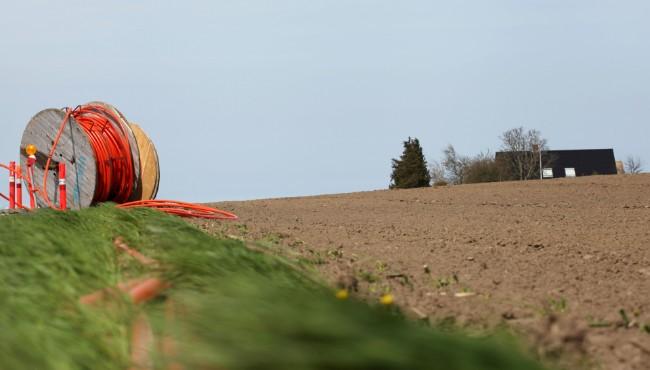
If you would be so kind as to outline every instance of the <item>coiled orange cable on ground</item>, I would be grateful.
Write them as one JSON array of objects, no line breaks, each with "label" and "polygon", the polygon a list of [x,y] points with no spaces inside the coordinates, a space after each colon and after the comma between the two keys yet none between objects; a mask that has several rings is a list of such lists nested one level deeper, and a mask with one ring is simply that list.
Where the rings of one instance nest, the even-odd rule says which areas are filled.
[{"label": "coiled orange cable on ground", "polygon": [[185,202],[169,200],[147,200],[128,202],[133,192],[136,176],[134,169],[131,147],[128,138],[128,129],[122,119],[113,111],[99,104],[89,104],[80,106],[74,109],[66,108],[66,113],[57,132],[48,156],[44,171],[43,182],[41,189],[34,187],[30,176],[26,176],[31,193],[39,193],[50,208],[57,209],[49,198],[47,190],[47,180],[52,159],[65,127],[72,116],[87,135],[94,151],[97,167],[97,181],[93,203],[110,201],[119,203],[118,208],[128,208],[147,207],[178,216],[226,220],[234,220],[239,219],[235,214],[214,208]]},{"label": "coiled orange cable on ground", "polygon": [[209,219],[234,220],[239,219],[235,214],[215,208],[186,202],[169,200],[144,200],[142,201],[138,201],[120,204],[117,208],[127,208],[146,207],[156,209],[171,214],[183,217],[191,217]]}]

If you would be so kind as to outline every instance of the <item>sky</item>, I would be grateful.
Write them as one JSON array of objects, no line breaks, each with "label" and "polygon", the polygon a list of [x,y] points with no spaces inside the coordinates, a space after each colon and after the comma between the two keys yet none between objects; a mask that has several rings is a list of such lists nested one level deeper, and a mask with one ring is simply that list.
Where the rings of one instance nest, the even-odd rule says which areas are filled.
[{"label": "sky", "polygon": [[518,125],[540,130],[552,149],[614,148],[617,159],[638,155],[650,170],[650,2],[646,0],[611,1],[585,0],[400,1],[362,0],[102,1],[20,1],[5,1],[0,16],[0,163],[17,158],[22,131],[31,117],[44,108],[74,106],[94,100],[108,101],[144,128],[156,144],[161,163],[160,198],[208,202],[360,191],[388,188],[392,160],[402,153],[402,141],[417,136],[428,160],[439,159],[443,148],[451,142],[461,154],[499,150],[499,134]]}]

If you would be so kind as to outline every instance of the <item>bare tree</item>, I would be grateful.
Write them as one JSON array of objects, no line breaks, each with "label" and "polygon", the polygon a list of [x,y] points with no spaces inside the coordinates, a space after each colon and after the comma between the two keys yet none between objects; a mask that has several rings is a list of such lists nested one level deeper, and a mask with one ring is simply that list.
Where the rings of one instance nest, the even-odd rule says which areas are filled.
[{"label": "bare tree", "polygon": [[443,151],[443,157],[442,165],[447,173],[446,178],[453,184],[462,184],[464,181],[465,174],[467,166],[469,165],[471,161],[469,157],[462,155],[458,154],[450,143]]},{"label": "bare tree", "polygon": [[434,161],[430,161],[429,170],[430,176],[433,184],[441,183],[445,183],[449,182],[446,176],[446,171],[444,166],[437,160],[432,160]]},{"label": "bare tree", "polygon": [[470,158],[470,160],[464,172],[464,183],[469,184],[474,183],[495,182],[501,180],[501,169],[499,164],[489,150],[485,152],[481,152],[475,156]]},{"label": "bare tree", "polygon": [[506,163],[509,171],[515,179],[524,180],[530,179],[539,174],[539,154],[536,150],[543,151],[547,150],[547,140],[541,137],[541,133],[537,130],[531,129],[526,132],[522,126],[505,131],[500,138],[502,143],[501,150],[507,152]]},{"label": "bare tree", "polygon": [[633,174],[637,174],[642,172],[643,170],[643,164],[640,158],[641,157],[638,157],[628,156],[625,162],[625,169],[627,173]]}]

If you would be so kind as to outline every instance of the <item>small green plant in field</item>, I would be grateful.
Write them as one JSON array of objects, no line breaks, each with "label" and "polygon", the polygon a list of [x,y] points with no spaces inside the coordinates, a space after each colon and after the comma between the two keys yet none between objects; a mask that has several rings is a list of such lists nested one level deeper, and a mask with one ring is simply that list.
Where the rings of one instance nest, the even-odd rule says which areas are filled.
[{"label": "small green plant in field", "polygon": [[273,248],[279,246],[283,238],[284,237],[280,234],[274,233],[270,233],[265,236],[261,239],[256,241],[256,244],[261,247],[266,248]]},{"label": "small green plant in field", "polygon": [[630,327],[631,320],[624,309],[620,309],[619,312],[619,314],[623,323],[624,327]]},{"label": "small green plant in field", "polygon": [[329,264],[326,260],[319,256],[314,256],[310,258],[308,257],[298,257],[296,261],[300,264],[317,266],[322,265]]},{"label": "small green plant in field", "polygon": [[450,281],[448,279],[444,278],[438,278],[436,281],[437,288],[444,288],[450,285]]},{"label": "small green plant in field", "polygon": [[267,240],[275,244],[280,244],[281,240],[282,242],[283,237],[281,234],[275,233],[270,233],[264,238]]},{"label": "small green plant in field", "polygon": [[389,294],[393,291],[392,290],[391,286],[387,284],[383,284],[378,282],[373,282],[368,284],[368,290],[371,294],[375,295],[379,294],[383,295],[384,294]]},{"label": "small green plant in field", "polygon": [[612,323],[599,319],[597,319],[591,316],[587,317],[588,326],[592,328],[600,328],[611,327]]},{"label": "small green plant in field", "polygon": [[564,313],[567,309],[567,302],[565,298],[561,297],[557,299],[550,299],[548,302],[548,307],[551,312],[556,313]]},{"label": "small green plant in field", "polygon": [[295,261],[301,265],[316,266],[325,265],[329,263],[327,259],[323,257],[322,253],[320,251],[309,248],[307,248],[305,253],[299,253],[293,252],[295,255]]},{"label": "small green plant in field", "polygon": [[272,249],[278,246],[279,245],[271,240],[265,239],[260,239],[255,242],[256,245],[263,248],[268,249]]},{"label": "small green plant in field", "polygon": [[289,243],[289,247],[295,248],[301,246],[305,245],[305,242],[301,240],[295,239],[297,240],[294,240]]},{"label": "small green plant in field", "polygon": [[242,223],[238,223],[234,225],[236,229],[240,234],[244,235],[248,234],[249,231],[247,225]]},{"label": "small green plant in field", "polygon": [[642,331],[648,334],[650,334],[650,324],[644,324],[641,328]]},{"label": "small green plant in field", "polygon": [[335,248],[337,249],[332,249],[327,251],[327,254],[330,258],[337,259],[343,258],[343,252],[342,248]]},{"label": "small green plant in field", "polygon": [[403,286],[407,286],[411,288],[412,289],[413,288],[413,284],[410,279],[408,275],[399,273],[401,274],[394,274],[386,275],[386,278],[392,281],[396,281],[399,284]]},{"label": "small green plant in field", "polygon": [[388,264],[385,262],[381,261],[377,261],[375,267],[377,272],[379,273],[383,273],[387,271],[388,269]]},{"label": "small green plant in field", "polygon": [[446,288],[452,285],[453,284],[457,284],[458,282],[458,278],[456,278],[456,274],[452,276],[441,276],[435,279],[434,284],[436,288],[441,289]]},{"label": "small green plant in field", "polygon": [[379,279],[378,277],[371,272],[369,271],[360,271],[358,275],[360,280],[369,283],[373,283],[378,281]]}]

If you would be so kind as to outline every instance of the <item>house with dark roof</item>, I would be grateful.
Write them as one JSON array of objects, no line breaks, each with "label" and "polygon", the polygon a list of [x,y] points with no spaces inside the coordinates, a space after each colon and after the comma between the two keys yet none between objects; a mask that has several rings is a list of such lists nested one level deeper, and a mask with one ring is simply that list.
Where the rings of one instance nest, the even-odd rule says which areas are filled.
[{"label": "house with dark roof", "polygon": [[[613,149],[581,149],[577,150],[550,150],[542,151],[542,172],[544,178],[554,178],[584,176],[595,175],[604,175],[617,174],[616,162]],[[512,152],[496,152],[496,161],[507,160],[513,156]]]}]

